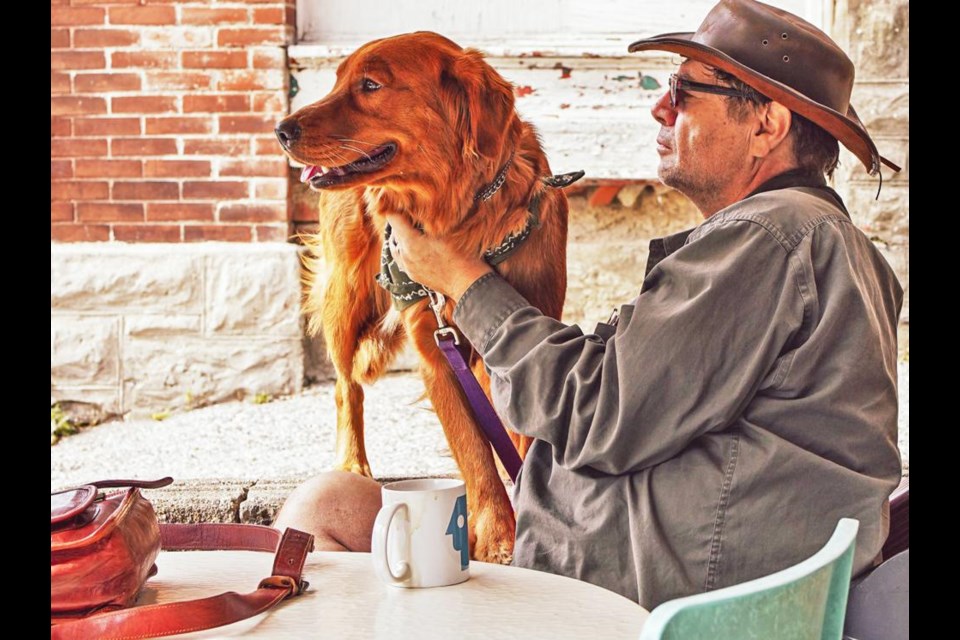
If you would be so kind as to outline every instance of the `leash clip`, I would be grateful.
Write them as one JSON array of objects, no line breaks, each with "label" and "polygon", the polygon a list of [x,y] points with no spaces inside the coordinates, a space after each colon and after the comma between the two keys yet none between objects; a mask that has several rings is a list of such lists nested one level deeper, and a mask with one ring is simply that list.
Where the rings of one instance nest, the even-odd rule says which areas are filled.
[{"label": "leash clip", "polygon": [[441,336],[451,336],[455,345],[459,345],[460,343],[458,334],[454,328],[447,325],[443,318],[442,313],[446,300],[444,294],[432,290],[425,287],[430,301],[430,306],[437,320],[438,328],[434,333],[435,342],[440,346]]},{"label": "leash clip", "polygon": [[432,290],[425,287],[430,301],[430,306],[437,320],[439,330],[447,326],[442,316],[442,311],[445,304],[445,298],[444,294]]},{"label": "leash clip", "polygon": [[440,328],[434,332],[434,338],[439,348],[440,345],[441,337],[446,335],[451,336],[455,345],[459,346],[460,343],[458,334],[454,328],[448,326]]}]

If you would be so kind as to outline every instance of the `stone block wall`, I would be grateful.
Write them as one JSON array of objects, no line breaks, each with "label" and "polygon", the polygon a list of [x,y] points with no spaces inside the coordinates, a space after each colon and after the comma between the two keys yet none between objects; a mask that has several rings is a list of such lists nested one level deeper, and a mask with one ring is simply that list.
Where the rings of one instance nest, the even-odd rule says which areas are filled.
[{"label": "stone block wall", "polygon": [[693,227],[703,220],[699,211],[681,194],[658,183],[632,183],[620,188],[613,201],[605,205],[590,205],[591,196],[597,193],[593,188],[569,198],[570,208],[568,239],[568,287],[563,319],[570,323],[578,323],[585,331],[592,331],[597,322],[606,320],[614,308],[629,302],[639,294],[649,250],[649,240]]},{"label": "stone block wall", "polygon": [[81,402],[92,409],[85,413],[96,420],[116,415],[142,416],[159,412],[180,410],[257,394],[279,395],[299,392],[304,380],[304,354],[300,299],[298,247],[285,243],[256,244],[146,245],[76,243],[51,245],[51,400],[71,407]]},{"label": "stone block wall", "polygon": [[835,185],[847,203],[855,223],[871,237],[897,273],[904,288],[904,304],[901,316],[900,353],[905,356],[909,348],[909,14],[909,2],[905,0],[836,0],[831,34],[851,57],[857,69],[857,77],[851,101],[883,155],[903,168],[898,174],[884,167],[882,188],[877,178],[868,176],[855,157],[843,150]]}]

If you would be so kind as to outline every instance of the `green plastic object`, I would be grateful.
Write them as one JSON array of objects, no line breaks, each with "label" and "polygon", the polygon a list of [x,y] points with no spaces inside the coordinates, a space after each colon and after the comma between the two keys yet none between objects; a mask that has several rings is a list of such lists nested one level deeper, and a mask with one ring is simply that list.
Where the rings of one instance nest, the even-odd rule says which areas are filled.
[{"label": "green plastic object", "polygon": [[645,90],[656,90],[661,88],[660,82],[655,78],[651,76],[640,73],[640,80],[641,88]]},{"label": "green plastic object", "polygon": [[841,640],[859,521],[845,518],[840,520],[832,536],[823,548],[811,557],[793,566],[768,576],[709,592],[668,601],[655,608],[643,626],[639,640]]}]

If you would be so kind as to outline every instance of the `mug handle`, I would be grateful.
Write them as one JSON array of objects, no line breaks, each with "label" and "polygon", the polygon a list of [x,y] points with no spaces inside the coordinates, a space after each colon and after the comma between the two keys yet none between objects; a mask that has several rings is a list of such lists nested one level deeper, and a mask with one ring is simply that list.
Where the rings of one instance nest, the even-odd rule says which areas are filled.
[{"label": "mug handle", "polygon": [[391,523],[394,517],[401,508],[405,511],[405,519],[409,519],[409,513],[406,503],[397,503],[390,505],[386,505],[381,508],[376,518],[373,530],[371,549],[374,565],[377,574],[384,582],[399,584],[406,582],[410,577],[411,571],[409,563],[405,561],[397,562],[398,575],[393,573],[388,561],[387,552],[388,546],[387,541]]}]

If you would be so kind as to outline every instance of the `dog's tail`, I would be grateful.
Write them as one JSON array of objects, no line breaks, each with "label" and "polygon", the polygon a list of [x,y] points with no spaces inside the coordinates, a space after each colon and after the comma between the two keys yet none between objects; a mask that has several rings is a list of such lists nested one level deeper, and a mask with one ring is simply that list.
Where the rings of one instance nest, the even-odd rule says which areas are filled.
[{"label": "dog's tail", "polygon": [[352,376],[354,380],[369,384],[380,378],[403,345],[405,337],[405,330],[399,313],[391,307],[379,321],[370,325],[359,337],[357,349],[354,357]]},{"label": "dog's tail", "polygon": [[318,336],[322,331],[322,311],[325,287],[330,276],[329,267],[324,259],[322,249],[322,240],[318,234],[298,233],[296,237],[305,249],[298,254],[301,264],[300,274],[302,287],[301,312],[307,319],[307,336]]}]

